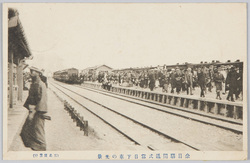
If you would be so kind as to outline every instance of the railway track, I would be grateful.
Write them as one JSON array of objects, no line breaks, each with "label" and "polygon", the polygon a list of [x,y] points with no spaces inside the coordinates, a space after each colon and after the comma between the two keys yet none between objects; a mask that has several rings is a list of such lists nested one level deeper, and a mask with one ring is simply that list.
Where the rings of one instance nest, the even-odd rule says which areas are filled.
[{"label": "railway track", "polygon": [[[59,91],[72,100],[86,109],[107,124],[123,135],[128,139],[133,142],[137,145],[141,145],[146,147],[151,150],[160,150],[164,149],[164,146],[171,146],[180,148],[177,150],[194,150],[198,151],[201,150],[191,145],[184,142],[159,131],[138,121],[132,118],[118,112],[102,104],[92,100],[83,95],[69,89],[63,86],[56,83],[49,83]],[[90,102],[92,107],[86,107],[86,101]],[[126,124],[124,126],[117,124],[117,122],[122,124]],[[159,141],[163,143],[159,146]],[[83,103],[83,99],[85,99]],[[115,117],[119,117],[118,119]]]},{"label": "railway track", "polygon": [[241,122],[233,121],[232,120],[223,118],[206,115],[193,112],[189,112],[189,110],[178,110],[178,107],[172,106],[168,106],[168,110],[163,108],[166,107],[166,103],[165,105],[146,100],[142,100],[142,99],[131,96],[119,94],[112,92],[109,91],[96,89],[84,87],[76,85],[74,86],[91,91],[96,93],[101,94],[115,98],[140,105],[145,106],[151,109],[157,110],[164,113],[171,114],[196,121],[202,123],[209,125],[215,126],[223,129],[231,131],[238,134],[243,134],[243,125]]},{"label": "railway track", "polygon": [[[83,89],[79,89],[79,87],[62,83],[56,82],[59,87],[65,89],[73,94],[77,93],[81,96],[86,95],[84,99],[88,101],[90,100],[94,103],[100,101],[97,105],[104,107],[108,108],[116,112],[135,120],[134,123],[138,122],[142,124],[147,126],[154,130],[158,131],[166,135],[165,138],[173,138],[172,141],[174,142],[178,141],[189,145],[199,150],[223,150],[224,148],[228,150],[241,150],[242,146],[242,140],[239,141],[235,139],[242,139],[242,135],[235,132],[226,128],[222,128],[218,129],[218,127],[214,127],[213,125],[202,123],[198,121],[194,121],[189,118],[185,118],[171,114],[163,114],[163,112],[155,109],[150,109],[150,107],[136,104],[137,103],[131,102],[129,105],[128,101],[120,99],[105,95],[106,93],[110,95],[110,92],[101,92],[105,94],[98,93],[89,90]],[[187,127],[193,131],[197,136],[189,137],[190,133],[184,129],[182,124],[180,132],[173,130],[174,128],[170,130],[163,130],[158,124],[168,122],[170,126],[173,121],[173,124],[179,127],[179,123],[185,123],[185,127],[188,126],[192,126],[200,129],[194,129]],[[144,119],[148,119],[152,117],[147,115],[150,111],[156,118],[158,113],[164,119],[160,120],[156,119],[149,123]],[[137,112],[144,114],[142,117],[134,116],[134,115],[138,114]],[[112,104],[117,102],[118,100],[118,106],[112,106]],[[140,111],[139,107],[144,107],[141,110],[146,113],[143,113]],[[126,110],[122,106],[123,104],[127,106]],[[226,122],[218,121],[215,123],[224,123]],[[180,136],[180,134],[187,135],[187,137]],[[230,140],[230,138],[233,134],[234,139]],[[201,139],[208,139],[208,141],[200,140]],[[239,126],[237,124],[228,124],[232,125]],[[196,133],[194,132],[200,131],[202,133]],[[175,121],[171,120],[174,116]],[[169,118],[171,121],[165,119],[165,118]],[[216,143],[219,141],[218,145],[212,143]],[[196,141],[195,137],[199,137]],[[165,107],[165,109],[172,110],[170,109]],[[157,123],[152,122],[157,120]],[[219,142],[224,139],[224,142]],[[120,96],[118,95],[112,95],[113,96]],[[104,99],[101,102],[100,99]],[[229,136],[223,136],[227,134]],[[237,145],[231,145],[233,144],[239,144]],[[112,101],[111,103],[108,101]]]}]

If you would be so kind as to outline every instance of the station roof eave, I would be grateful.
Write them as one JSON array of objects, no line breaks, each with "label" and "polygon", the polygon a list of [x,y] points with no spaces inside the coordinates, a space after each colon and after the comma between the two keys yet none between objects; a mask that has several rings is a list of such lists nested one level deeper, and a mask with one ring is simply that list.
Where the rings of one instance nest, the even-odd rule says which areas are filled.
[{"label": "station roof eave", "polygon": [[8,21],[9,19],[8,26],[8,48],[9,52],[12,51],[14,55],[13,56],[14,63],[17,64],[18,60],[18,59],[31,58],[32,58],[32,56],[24,31],[23,27],[20,20],[19,19],[19,14],[17,10],[12,8],[9,8],[8,13]]}]

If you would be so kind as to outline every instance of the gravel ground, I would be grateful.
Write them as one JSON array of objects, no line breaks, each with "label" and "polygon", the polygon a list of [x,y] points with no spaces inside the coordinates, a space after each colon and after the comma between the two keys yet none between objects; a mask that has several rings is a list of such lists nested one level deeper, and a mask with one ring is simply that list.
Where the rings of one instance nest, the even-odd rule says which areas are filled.
[{"label": "gravel ground", "polygon": [[67,87],[96,101],[115,110],[146,124],[176,138],[193,145],[202,150],[210,151],[221,151],[242,150],[243,142],[242,135],[236,134],[232,132],[212,126],[203,124],[198,122],[167,114],[157,111],[146,108],[145,107],[130,103],[117,99],[78,88],[68,85]]},{"label": "gravel ground", "polygon": [[[78,101],[83,105],[88,108],[95,113],[99,115],[104,119],[117,128],[121,131],[125,133],[138,142],[142,147],[147,148],[148,146],[156,150],[190,150],[188,151],[193,150],[193,149],[181,143],[172,142],[170,139],[167,139],[137,124],[136,124],[130,120],[127,119],[108,110],[104,109],[100,106],[92,103],[87,100],[80,97],[70,92],[65,90],[68,95]],[[70,100],[64,94],[64,98],[71,102],[69,103],[74,103],[74,102]],[[81,115],[83,109],[84,108],[79,108],[78,111]],[[113,133],[111,132],[107,134],[112,137]]]},{"label": "gravel ground", "polygon": [[[48,100],[49,114],[52,118],[51,122],[46,120],[45,124],[45,128],[47,145],[47,151],[79,150],[83,150],[81,151],[88,150],[146,150],[142,147],[134,144],[129,141],[122,135],[118,133],[113,129],[99,120],[95,117],[88,114],[83,115],[85,119],[89,121],[89,136],[84,136],[84,132],[79,129],[70,117],[68,113],[64,109],[63,103],[60,101],[58,99],[52,91],[48,88]],[[28,148],[25,148],[20,138],[19,134],[17,134],[10,148],[10,151],[32,151]]]}]

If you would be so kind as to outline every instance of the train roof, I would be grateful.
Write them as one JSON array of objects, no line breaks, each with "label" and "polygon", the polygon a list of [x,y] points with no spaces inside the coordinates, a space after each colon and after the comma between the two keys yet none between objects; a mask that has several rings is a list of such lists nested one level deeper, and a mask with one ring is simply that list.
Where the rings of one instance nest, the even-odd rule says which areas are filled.
[{"label": "train roof", "polygon": [[53,73],[60,73],[67,72],[69,70],[75,70],[80,71],[78,69],[74,68],[67,68],[69,69],[60,70]]},{"label": "train roof", "polygon": [[140,67],[132,68],[116,69],[112,71],[122,71],[139,70],[146,70],[155,69],[159,67],[164,67],[164,66],[168,69],[179,67],[180,68],[194,67],[203,66],[211,66],[209,65],[218,66],[224,66],[231,65],[238,66],[242,67],[243,66],[243,62],[242,62],[238,60],[234,61],[236,62],[232,62],[229,60],[226,62],[222,63],[218,61],[208,63],[206,62],[203,63],[203,62],[195,64],[191,63],[178,64],[172,65],[156,66],[144,67],[138,68]]}]

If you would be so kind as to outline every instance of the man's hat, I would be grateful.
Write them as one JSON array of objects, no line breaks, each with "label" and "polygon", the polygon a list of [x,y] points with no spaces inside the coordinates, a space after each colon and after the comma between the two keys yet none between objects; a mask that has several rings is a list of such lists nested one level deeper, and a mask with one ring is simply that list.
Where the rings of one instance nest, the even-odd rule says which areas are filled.
[{"label": "man's hat", "polygon": [[39,73],[41,73],[43,72],[39,69],[35,67],[32,66],[28,68],[32,71],[35,71]]}]

